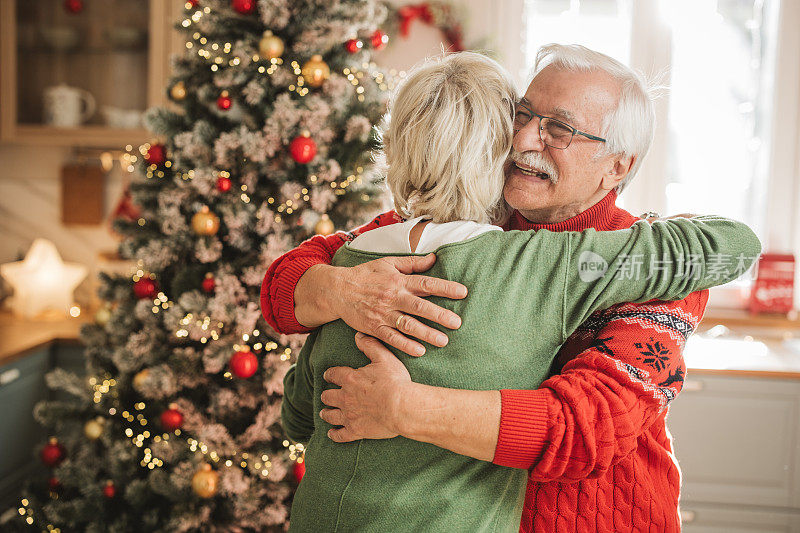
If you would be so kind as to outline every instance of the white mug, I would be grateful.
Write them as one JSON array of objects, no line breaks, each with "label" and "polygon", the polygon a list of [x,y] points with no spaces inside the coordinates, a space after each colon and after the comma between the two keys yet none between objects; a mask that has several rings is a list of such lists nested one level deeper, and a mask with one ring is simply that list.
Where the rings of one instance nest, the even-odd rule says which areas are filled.
[{"label": "white mug", "polygon": [[110,106],[102,106],[101,111],[105,118],[106,123],[109,127],[126,129],[137,128],[141,126],[141,121],[142,111],[133,109],[129,110]]},{"label": "white mug", "polygon": [[90,118],[94,114],[96,105],[94,97],[88,92],[82,89],[69,86],[62,84],[44,89],[44,123],[58,127],[76,127]]}]

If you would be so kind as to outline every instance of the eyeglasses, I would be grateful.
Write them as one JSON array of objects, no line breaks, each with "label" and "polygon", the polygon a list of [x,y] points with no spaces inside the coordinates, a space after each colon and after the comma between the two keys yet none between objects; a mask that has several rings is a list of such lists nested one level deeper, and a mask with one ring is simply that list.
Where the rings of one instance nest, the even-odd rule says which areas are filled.
[{"label": "eyeglasses", "polygon": [[580,131],[566,123],[550,117],[548,117],[535,113],[523,103],[519,102],[515,108],[514,127],[517,131],[521,129],[527,125],[534,116],[540,118],[539,129],[540,138],[545,145],[558,149],[564,149],[568,147],[575,135],[581,135],[589,139],[603,142],[607,142],[603,138]]}]

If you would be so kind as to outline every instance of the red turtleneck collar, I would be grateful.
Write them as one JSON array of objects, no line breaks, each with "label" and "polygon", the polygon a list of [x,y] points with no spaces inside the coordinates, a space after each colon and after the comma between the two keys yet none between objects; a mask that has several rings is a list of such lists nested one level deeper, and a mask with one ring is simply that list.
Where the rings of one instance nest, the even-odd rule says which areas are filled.
[{"label": "red turtleneck collar", "polygon": [[616,191],[612,190],[600,201],[586,210],[566,220],[557,223],[543,224],[532,222],[526,219],[519,211],[515,210],[507,223],[502,227],[506,230],[511,229],[521,230],[544,229],[552,231],[581,231],[589,228],[593,228],[599,231],[607,231],[628,228],[638,219],[626,211],[616,206],[615,202],[617,197]]}]

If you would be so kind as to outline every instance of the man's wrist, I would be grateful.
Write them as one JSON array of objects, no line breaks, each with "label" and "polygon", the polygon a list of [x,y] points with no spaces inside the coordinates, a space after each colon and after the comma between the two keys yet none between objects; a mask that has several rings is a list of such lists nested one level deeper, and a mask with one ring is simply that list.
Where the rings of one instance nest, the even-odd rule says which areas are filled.
[{"label": "man's wrist", "polygon": [[331,301],[338,301],[340,297],[339,292],[339,283],[337,275],[339,268],[326,264],[319,264],[309,269],[315,277],[315,287],[313,303],[322,311],[322,313],[332,320],[339,318],[332,308]]},{"label": "man's wrist", "polygon": [[339,268],[326,264],[318,264],[310,267],[299,280],[295,289],[295,317],[298,322],[306,327],[312,328],[340,318],[332,307],[330,302],[339,301],[339,279],[337,275]]},{"label": "man's wrist", "polygon": [[398,389],[397,400],[390,398],[388,411],[393,414],[388,426],[401,436],[417,441],[430,443],[457,453],[485,461],[492,461],[497,447],[500,421],[502,413],[502,401],[500,391],[484,391],[449,389],[423,384],[409,382]]},{"label": "man's wrist", "polygon": [[425,393],[426,386],[410,381],[397,388],[393,398],[390,399],[390,419],[389,424],[391,429],[396,432],[401,436],[414,440],[420,440],[420,436],[417,426],[415,416],[419,411],[421,404],[420,400]]}]

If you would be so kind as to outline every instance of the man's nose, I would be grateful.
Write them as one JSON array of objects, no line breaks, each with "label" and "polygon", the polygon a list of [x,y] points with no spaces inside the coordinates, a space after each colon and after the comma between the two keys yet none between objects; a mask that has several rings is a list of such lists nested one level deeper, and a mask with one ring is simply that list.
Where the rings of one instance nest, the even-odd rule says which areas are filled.
[{"label": "man's nose", "polygon": [[512,143],[515,150],[519,152],[533,151],[540,152],[544,150],[545,146],[541,139],[539,129],[539,121],[538,117],[534,117],[523,127],[515,132]]}]

